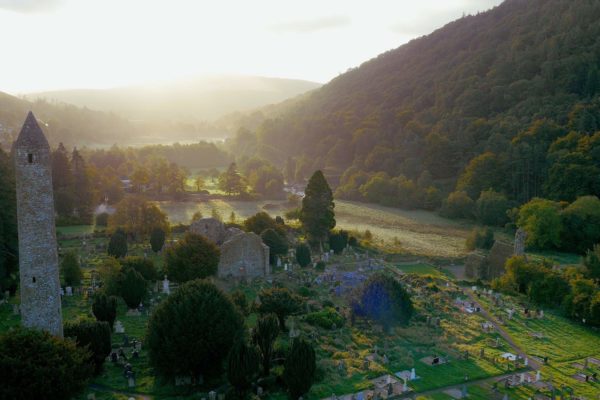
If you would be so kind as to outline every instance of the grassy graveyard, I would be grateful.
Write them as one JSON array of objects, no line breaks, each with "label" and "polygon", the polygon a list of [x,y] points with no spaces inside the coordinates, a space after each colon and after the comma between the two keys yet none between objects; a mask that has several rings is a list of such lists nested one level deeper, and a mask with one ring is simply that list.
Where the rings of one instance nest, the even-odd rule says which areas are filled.
[{"label": "grassy graveyard", "polygon": [[[301,334],[311,339],[317,353],[317,379],[306,399],[329,398],[333,393],[338,397],[372,389],[376,378],[414,369],[418,378],[406,384],[421,399],[450,399],[466,382],[471,399],[488,399],[508,392],[512,398],[526,398],[541,390],[528,386],[506,388],[496,381],[507,374],[519,373],[528,369],[500,359],[500,354],[515,351],[496,331],[481,329],[485,319],[480,313],[467,313],[461,305],[467,299],[464,289],[444,267],[450,259],[460,264],[459,256],[464,253],[464,238],[470,227],[422,212],[408,212],[338,201],[336,218],[342,227],[374,232],[373,238],[366,248],[330,257],[323,272],[310,267],[289,272],[276,266],[271,280],[258,279],[247,283],[215,279],[215,283],[226,292],[241,290],[251,305],[260,289],[278,285],[288,288],[306,299],[306,308],[301,314],[287,319],[287,331],[277,338],[276,349],[282,351],[288,347],[294,334]],[[527,319],[518,313],[502,326],[514,341],[532,355],[549,356],[550,362],[541,369],[542,377],[579,394],[591,396],[600,391],[600,386],[573,378],[580,371],[596,372],[600,366],[583,360],[587,357],[600,358],[600,336],[594,331],[547,311],[544,319]],[[417,310],[409,327],[396,327],[388,332],[366,320],[349,321],[349,292],[376,270],[393,274],[408,286]],[[208,381],[199,387],[179,386],[159,381],[149,365],[147,352],[143,345],[138,357],[133,359],[131,347],[124,350],[136,374],[136,388],[129,388],[121,365],[107,360],[102,373],[93,380],[81,400],[93,393],[99,399],[155,398],[160,399],[204,398],[210,390],[221,387],[227,380]],[[84,273],[84,286],[89,286],[92,273],[106,260],[107,237],[90,226],[58,227],[60,253],[74,251],[80,258]],[[206,217],[215,209],[226,219],[233,210],[240,220],[264,209],[265,204],[255,202],[239,203],[216,200],[197,206],[161,204],[173,223],[187,222],[199,208]],[[118,351],[126,339],[143,341],[149,316],[154,306],[164,298],[159,284],[151,290],[141,315],[128,315],[125,303],[120,299],[117,317],[126,333],[113,333],[113,350]],[[91,299],[81,292],[63,298],[63,320],[71,321],[83,316],[91,316]],[[129,244],[129,254],[150,257],[160,271],[162,256],[151,251],[146,243]],[[0,331],[19,324],[19,316],[13,313],[12,303],[0,307]],[[479,301],[496,316],[505,312],[484,295]],[[577,262],[576,258],[562,254],[551,254],[556,261],[566,264]],[[246,326],[254,327],[258,315],[252,311],[246,318]],[[524,299],[505,297],[505,302],[518,306]],[[284,392],[269,392],[269,398],[285,399]],[[276,376],[284,368],[277,364],[273,369]],[[542,332],[542,339],[532,336],[530,332]],[[440,364],[432,365],[433,358],[441,359]],[[334,319],[335,326],[321,323]],[[362,215],[360,221],[351,215]],[[277,215],[278,207],[270,207]]]}]

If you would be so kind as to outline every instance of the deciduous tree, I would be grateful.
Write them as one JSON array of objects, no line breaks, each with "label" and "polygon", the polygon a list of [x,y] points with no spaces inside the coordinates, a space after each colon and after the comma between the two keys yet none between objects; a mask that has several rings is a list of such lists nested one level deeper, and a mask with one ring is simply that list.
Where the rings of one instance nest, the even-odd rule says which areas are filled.
[{"label": "deciduous tree", "polygon": [[186,236],[165,252],[165,256],[164,269],[170,279],[181,283],[196,279],[202,279],[214,275],[217,271],[220,254],[220,250],[216,245],[205,238],[205,237],[188,232]]}]

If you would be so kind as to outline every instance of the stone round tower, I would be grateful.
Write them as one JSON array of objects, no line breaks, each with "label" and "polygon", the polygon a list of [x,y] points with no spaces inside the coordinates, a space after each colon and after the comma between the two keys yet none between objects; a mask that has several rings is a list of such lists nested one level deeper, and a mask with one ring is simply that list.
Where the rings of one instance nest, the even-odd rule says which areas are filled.
[{"label": "stone round tower", "polygon": [[29,112],[18,138],[13,146],[15,164],[18,224],[21,309],[22,324],[27,327],[39,328],[59,337],[63,336],[61,308],[60,288],[53,194],[50,147],[32,112]]}]

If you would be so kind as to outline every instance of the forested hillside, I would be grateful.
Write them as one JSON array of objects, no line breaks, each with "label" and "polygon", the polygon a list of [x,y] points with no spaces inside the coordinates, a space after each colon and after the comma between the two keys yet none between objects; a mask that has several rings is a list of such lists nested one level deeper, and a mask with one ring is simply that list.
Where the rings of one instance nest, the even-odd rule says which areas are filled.
[{"label": "forested hillside", "polygon": [[33,111],[41,124],[51,144],[55,146],[62,142],[80,147],[85,145],[104,144],[109,145],[120,141],[125,137],[135,136],[137,131],[128,121],[113,114],[94,111],[65,104],[52,104],[45,101],[29,102],[7,94],[0,92],[0,144],[8,149],[20,131],[26,115],[29,110]]},{"label": "forested hillside", "polygon": [[125,118],[110,112],[99,111],[78,107],[71,104],[38,100],[31,102],[0,92],[0,144],[5,150],[9,149],[19,132],[28,111],[32,110],[42,126],[53,148],[62,142],[66,145],[81,147],[87,146],[94,147],[107,147],[113,144],[128,145],[163,144],[170,144],[178,141],[197,142],[207,138],[211,139],[228,135],[226,130],[204,121],[193,122],[164,120],[148,121],[135,120],[129,117]]},{"label": "forested hillside", "polygon": [[308,94],[275,119],[265,120],[256,130],[256,136],[242,130],[231,145],[237,155],[255,153],[286,165],[287,179],[301,179],[317,168],[324,169],[331,178],[340,177],[337,196],[356,199],[374,198],[391,205],[423,207],[429,194],[430,208],[440,204],[439,197],[456,189],[465,190],[475,201],[482,190],[493,189],[520,203],[537,196],[570,201],[583,194],[600,194],[600,134],[594,135],[600,128],[600,2],[585,0],[508,0],[492,10],[473,16],[466,16],[426,36],[383,54],[340,76],[321,88]]}]

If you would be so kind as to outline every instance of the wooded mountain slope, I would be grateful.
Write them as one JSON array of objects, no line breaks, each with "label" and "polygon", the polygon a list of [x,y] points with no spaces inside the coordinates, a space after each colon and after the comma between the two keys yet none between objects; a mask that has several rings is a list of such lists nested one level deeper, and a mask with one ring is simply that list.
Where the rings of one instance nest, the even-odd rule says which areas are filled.
[{"label": "wooded mountain slope", "polygon": [[[250,149],[262,156],[284,162],[290,156],[294,157],[296,171],[323,168],[333,177],[346,173],[341,183],[346,185],[357,171],[372,173],[382,171],[392,177],[402,175],[415,180],[426,170],[440,188],[450,191],[469,162],[489,150],[498,161],[496,174],[504,175],[504,180],[494,188],[521,202],[539,194],[561,199],[598,191],[597,182],[587,183],[585,188],[567,196],[547,187],[549,171],[556,159],[546,154],[552,143],[572,130],[588,136],[600,129],[600,109],[597,97],[600,92],[600,2],[587,0],[508,0],[488,12],[461,18],[428,35],[379,56],[336,78],[326,85],[308,94],[277,118],[264,121],[258,129],[255,141],[242,132],[232,145],[238,152],[248,154]],[[584,161],[595,168],[600,167],[600,159]]]}]

